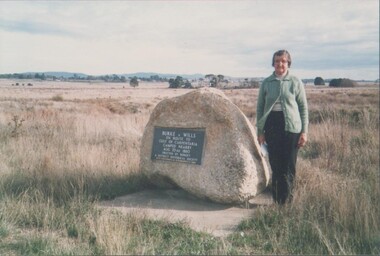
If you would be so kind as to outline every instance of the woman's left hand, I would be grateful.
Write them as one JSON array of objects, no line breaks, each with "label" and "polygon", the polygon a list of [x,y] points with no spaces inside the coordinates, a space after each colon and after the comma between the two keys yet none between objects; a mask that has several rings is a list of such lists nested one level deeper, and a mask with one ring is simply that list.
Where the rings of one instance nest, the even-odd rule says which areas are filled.
[{"label": "woman's left hand", "polygon": [[306,143],[307,141],[307,134],[305,133],[301,133],[300,136],[298,143],[297,147],[298,145],[298,149],[299,148],[303,147]]}]

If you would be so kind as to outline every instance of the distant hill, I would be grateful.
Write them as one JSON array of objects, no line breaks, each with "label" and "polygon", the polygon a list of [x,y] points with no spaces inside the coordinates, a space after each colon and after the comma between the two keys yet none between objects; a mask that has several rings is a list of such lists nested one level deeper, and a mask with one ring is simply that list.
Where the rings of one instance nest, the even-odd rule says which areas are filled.
[{"label": "distant hill", "polygon": [[12,73],[0,74],[0,78],[11,79],[39,79],[43,80],[50,79],[87,79],[87,75],[82,73],[64,72],[25,72],[21,73]]},{"label": "distant hill", "polygon": [[[135,76],[141,78],[149,78],[152,76],[158,76],[162,78],[175,78],[176,76],[180,76],[187,79],[193,79],[204,78],[204,74],[171,74],[165,73],[145,72],[139,72],[135,73],[131,73],[117,74],[115,75],[129,77],[133,77]],[[98,76],[85,74],[85,73],[66,72],[58,71],[51,71],[47,72],[25,72],[20,74],[27,75],[31,75],[33,76],[38,73],[39,74],[44,74],[47,76],[54,76],[59,78],[61,77],[66,78],[70,78],[75,76],[79,78],[86,78],[89,76],[99,77]],[[98,75],[100,76],[104,76],[108,75],[111,76],[114,74],[105,74],[103,75]]]},{"label": "distant hill", "polygon": [[72,72],[54,71],[49,71],[45,72],[30,72],[16,73],[0,74],[0,78],[13,79],[34,79],[49,80],[54,79],[73,80],[101,80],[111,82],[127,82],[128,78],[135,77],[139,78],[142,80],[150,81],[154,80],[159,81],[166,81],[172,78],[176,78],[178,76],[188,80],[196,80],[200,78],[204,78],[204,74],[170,74],[166,73],[144,72],[118,74],[91,75],[83,73]]},{"label": "distant hill", "polygon": [[[133,77],[135,76],[141,78],[149,78],[152,76],[156,76],[156,75],[162,78],[175,78],[176,76],[180,76],[187,79],[195,79],[202,78],[205,76],[202,74],[168,74],[164,73],[146,72],[136,72],[138,73],[133,73],[117,74],[115,75],[129,77]],[[44,73],[46,75],[60,77],[67,78],[72,77],[75,75],[80,78],[85,78],[89,76],[90,75],[82,73],[66,72],[29,72],[25,74],[30,74],[34,75],[36,73],[40,73],[40,74]],[[99,76],[103,76],[108,75],[110,76],[114,74],[105,74]]]},{"label": "distant hill", "polygon": [[52,71],[54,72],[28,72],[22,73],[20,74],[26,75],[30,75],[34,76],[36,74],[45,74],[47,76],[51,76],[67,78],[74,77],[75,74],[78,78],[86,78],[87,76],[87,75],[83,73],[65,72],[58,72]]},{"label": "distant hill", "polygon": [[75,75],[80,78],[85,78],[89,75],[82,73],[65,72],[42,72],[46,75],[52,76],[61,77],[65,78],[74,77],[74,74]]},{"label": "distant hill", "polygon": [[187,79],[193,79],[204,78],[204,75],[202,74],[173,74],[163,73],[145,72],[139,72],[135,73],[130,73],[122,74],[123,76],[128,77],[133,77],[135,76],[141,78],[149,78],[152,76],[156,76],[156,75],[162,78],[174,78],[178,76],[180,76]]}]

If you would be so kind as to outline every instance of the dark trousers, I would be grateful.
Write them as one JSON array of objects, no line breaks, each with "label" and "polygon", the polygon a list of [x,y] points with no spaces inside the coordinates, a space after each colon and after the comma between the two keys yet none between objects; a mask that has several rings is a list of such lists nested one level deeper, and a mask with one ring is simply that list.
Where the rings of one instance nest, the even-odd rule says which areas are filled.
[{"label": "dark trousers", "polygon": [[271,112],[267,119],[264,129],[266,141],[268,145],[269,161],[272,171],[272,195],[276,203],[283,204],[285,203],[287,199],[291,200],[291,196],[294,180],[296,173],[296,165],[298,149],[297,145],[301,133],[292,133],[285,131],[285,122],[282,110],[277,112]]}]

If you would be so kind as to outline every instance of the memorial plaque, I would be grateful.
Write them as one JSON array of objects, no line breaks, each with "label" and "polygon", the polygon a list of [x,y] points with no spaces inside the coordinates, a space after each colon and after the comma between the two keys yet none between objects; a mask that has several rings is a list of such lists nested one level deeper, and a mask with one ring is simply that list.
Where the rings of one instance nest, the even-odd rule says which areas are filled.
[{"label": "memorial plaque", "polygon": [[176,128],[154,127],[154,134],[152,151],[151,160],[164,160],[171,161],[188,163],[201,165],[202,161],[205,132],[205,129],[198,129]]}]

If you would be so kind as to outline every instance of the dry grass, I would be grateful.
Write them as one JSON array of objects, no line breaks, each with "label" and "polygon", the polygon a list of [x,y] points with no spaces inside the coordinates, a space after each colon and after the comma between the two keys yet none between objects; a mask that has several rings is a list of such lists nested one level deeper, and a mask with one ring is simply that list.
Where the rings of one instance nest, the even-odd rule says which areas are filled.
[{"label": "dry grass", "polygon": [[[227,238],[220,239],[190,230],[185,223],[173,224],[151,221],[141,213],[126,216],[115,212],[104,212],[97,209],[94,204],[98,198],[110,198],[140,189],[148,184],[138,170],[140,142],[143,130],[155,105],[162,99],[183,94],[189,90],[169,90],[166,85],[141,84],[135,89],[125,85],[103,84],[33,82],[33,87],[11,87],[12,81],[0,80],[0,188],[0,254],[241,254],[255,253],[310,254],[380,254],[380,227],[379,144],[379,89],[363,87],[346,89],[307,88],[311,121],[308,145],[300,152],[297,180],[293,203],[283,208],[273,207],[259,209],[254,217],[240,225],[238,232]],[[254,123],[257,89],[223,91]]]}]

